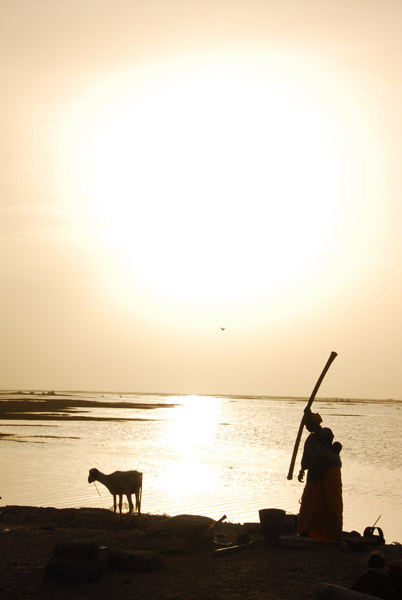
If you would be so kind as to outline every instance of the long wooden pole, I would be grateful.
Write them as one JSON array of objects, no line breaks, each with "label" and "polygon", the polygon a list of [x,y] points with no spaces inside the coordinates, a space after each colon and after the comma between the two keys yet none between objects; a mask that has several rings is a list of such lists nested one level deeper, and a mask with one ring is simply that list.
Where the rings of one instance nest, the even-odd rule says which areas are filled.
[{"label": "long wooden pole", "polygon": [[305,413],[311,406],[314,400],[318,390],[329,368],[336,357],[338,353],[332,351],[328,360],[315,386],[307,404],[300,424],[294,447],[290,465],[288,474],[287,479],[290,480],[293,478],[293,473],[297,454],[304,426],[305,418]]}]

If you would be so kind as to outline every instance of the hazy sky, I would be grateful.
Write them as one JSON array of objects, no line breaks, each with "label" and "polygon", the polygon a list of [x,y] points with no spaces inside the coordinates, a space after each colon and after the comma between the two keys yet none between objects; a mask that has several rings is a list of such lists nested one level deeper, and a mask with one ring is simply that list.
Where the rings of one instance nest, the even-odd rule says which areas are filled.
[{"label": "hazy sky", "polygon": [[402,399],[402,274],[401,209],[402,3],[398,0],[146,0],[1,0],[0,222],[1,242],[1,389],[62,389],[226,394],[309,395],[332,349],[339,353],[320,390],[322,396]]}]

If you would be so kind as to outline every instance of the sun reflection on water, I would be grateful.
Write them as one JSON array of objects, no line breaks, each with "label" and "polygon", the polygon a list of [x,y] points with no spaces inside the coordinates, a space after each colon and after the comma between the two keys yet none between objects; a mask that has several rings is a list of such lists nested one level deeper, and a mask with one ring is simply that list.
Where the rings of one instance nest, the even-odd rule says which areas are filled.
[{"label": "sun reflection on water", "polygon": [[192,457],[198,449],[209,448],[213,442],[217,425],[217,421],[220,411],[220,403],[218,398],[211,397],[187,396],[181,399],[181,406],[176,408],[175,419],[171,421],[171,425],[168,434],[168,441],[183,459]]},{"label": "sun reflection on water", "polygon": [[216,484],[209,464],[213,449],[220,410],[220,402],[218,398],[210,397],[201,397],[191,395],[180,399],[181,406],[176,408],[175,417],[171,422],[167,434],[166,445],[175,451],[176,459],[168,464],[161,474],[161,482],[168,495],[182,497],[204,492],[208,489],[214,488]]}]

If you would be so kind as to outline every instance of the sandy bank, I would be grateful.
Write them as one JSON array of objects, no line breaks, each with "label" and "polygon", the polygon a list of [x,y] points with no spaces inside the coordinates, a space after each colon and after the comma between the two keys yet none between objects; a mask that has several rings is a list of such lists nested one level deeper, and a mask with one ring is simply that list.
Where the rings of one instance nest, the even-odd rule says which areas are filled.
[{"label": "sandy bank", "polygon": [[[107,572],[100,581],[88,584],[63,585],[44,582],[45,569],[56,543],[75,541],[105,545],[116,550],[130,551],[140,547],[149,526],[164,516],[144,515],[141,530],[137,533],[134,520],[131,524],[111,524],[111,513],[104,509],[62,509],[7,506],[0,509],[0,595],[9,598],[80,598],[101,600],[134,598],[138,600],[152,599],[221,600],[282,598],[296,600],[313,598],[316,585],[323,581],[350,587],[365,567],[367,551],[352,551],[346,543],[334,544],[315,543],[306,549],[285,548],[277,543],[267,544],[259,532],[250,535],[254,545],[241,551],[218,556],[215,551],[217,547],[211,539],[201,543],[189,543],[185,550],[162,553],[163,566],[160,571],[148,573]],[[238,535],[244,532],[244,525],[224,523],[219,525],[219,534],[234,543]],[[390,559],[401,562],[402,550],[397,546],[384,546],[383,550]]]}]

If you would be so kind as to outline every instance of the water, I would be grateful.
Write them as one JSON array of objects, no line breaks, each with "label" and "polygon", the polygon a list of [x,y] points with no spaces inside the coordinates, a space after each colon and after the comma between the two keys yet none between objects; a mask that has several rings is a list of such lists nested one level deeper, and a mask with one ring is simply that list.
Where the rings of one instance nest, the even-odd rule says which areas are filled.
[{"label": "water", "polygon": [[[94,466],[107,473],[117,470],[136,469],[144,473],[142,512],[173,514],[187,513],[202,514],[217,519],[225,515],[232,522],[258,522],[260,508],[280,508],[297,515],[303,487],[297,480],[304,434],[297,459],[294,479],[287,480],[290,459],[306,400],[302,399],[83,393],[68,393],[74,399],[98,400],[99,404],[82,412],[77,408],[72,414],[120,419],[116,421],[90,421],[54,420],[25,420],[22,414],[14,420],[0,420],[0,443],[2,459],[0,492],[3,504],[64,507],[112,507],[112,498],[106,488],[98,483],[99,496],[95,486],[87,483],[88,470]],[[315,401],[313,409],[322,415],[325,426],[331,427],[337,440],[342,442],[344,517],[344,530],[361,532],[381,515],[378,525],[383,529],[387,543],[402,541],[402,524],[399,519],[402,473],[400,468],[402,404],[395,401],[337,400]],[[138,402],[155,408],[126,408],[124,403]],[[19,399],[24,397],[1,393],[0,399]],[[122,403],[122,407],[107,408],[105,403],[110,401]]]}]

